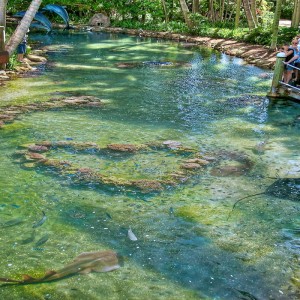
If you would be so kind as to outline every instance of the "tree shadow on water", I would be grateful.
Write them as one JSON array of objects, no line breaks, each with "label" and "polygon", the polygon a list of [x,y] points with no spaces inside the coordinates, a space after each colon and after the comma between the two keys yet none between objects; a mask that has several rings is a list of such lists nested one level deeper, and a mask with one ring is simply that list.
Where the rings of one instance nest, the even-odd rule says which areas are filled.
[{"label": "tree shadow on water", "polygon": [[[114,249],[125,258],[125,264],[135,263],[141,268],[156,272],[162,276],[183,287],[198,292],[202,296],[224,299],[247,299],[241,296],[246,295],[254,297],[249,299],[266,299],[272,295],[276,299],[277,291],[281,283],[280,279],[264,270],[258,270],[250,265],[246,265],[232,254],[219,248],[210,240],[204,236],[197,234],[197,224],[186,221],[173,215],[158,213],[156,215],[139,217],[140,226],[132,229],[138,238],[137,242],[130,240],[127,233],[131,221],[125,220],[121,221],[122,216],[116,216],[108,214],[104,210],[96,215],[92,213],[93,208],[79,206],[75,207],[67,206],[60,213],[61,222],[74,227],[85,234],[92,236],[93,240],[103,243]],[[76,218],[76,214],[85,216],[81,218]]]}]

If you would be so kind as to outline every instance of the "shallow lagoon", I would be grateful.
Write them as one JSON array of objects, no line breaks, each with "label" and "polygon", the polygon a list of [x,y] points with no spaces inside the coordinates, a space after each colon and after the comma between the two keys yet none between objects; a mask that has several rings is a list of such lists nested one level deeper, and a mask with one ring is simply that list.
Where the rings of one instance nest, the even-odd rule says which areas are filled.
[{"label": "shallow lagoon", "polygon": [[[241,201],[232,212],[232,207],[239,198],[262,192],[279,177],[299,177],[300,166],[299,149],[300,105],[292,102],[267,100],[264,96],[269,90],[271,75],[268,71],[247,65],[240,59],[232,58],[206,48],[188,49],[178,43],[100,33],[79,33],[31,37],[49,46],[49,63],[39,77],[18,79],[1,88],[1,106],[47,101],[52,98],[74,95],[88,95],[101,98],[105,106],[90,108],[63,108],[27,113],[1,129],[0,154],[1,158],[0,187],[1,252],[0,257],[1,277],[19,278],[24,274],[40,277],[49,269],[57,270],[83,252],[112,249],[124,257],[124,266],[114,272],[78,275],[49,283],[19,286],[3,286],[0,290],[3,299],[249,299],[298,299],[300,280],[299,257],[299,203],[265,194]],[[46,168],[24,165],[15,158],[15,152],[22,149],[22,145],[44,141],[93,142],[102,147],[112,144],[142,144],[174,140],[206,157],[223,157],[222,161],[213,162],[192,175],[187,181],[159,192],[145,193],[133,189],[77,182],[72,174],[64,174]],[[153,181],[167,173],[174,172],[185,159],[167,151],[153,151],[137,153],[131,156],[107,157],[88,152],[53,150],[49,155],[54,158],[75,162],[82,167],[91,167],[108,175],[125,179],[145,178]],[[230,172],[226,167],[240,166],[243,156],[252,162],[247,172]],[[173,67],[141,64],[146,61],[167,61],[184,63]],[[42,210],[47,216],[45,223],[33,230],[32,225],[42,218]],[[126,235],[130,227],[139,240],[133,242]],[[118,63],[139,63],[131,68],[120,68]],[[43,237],[47,240],[43,245],[35,245]]]}]

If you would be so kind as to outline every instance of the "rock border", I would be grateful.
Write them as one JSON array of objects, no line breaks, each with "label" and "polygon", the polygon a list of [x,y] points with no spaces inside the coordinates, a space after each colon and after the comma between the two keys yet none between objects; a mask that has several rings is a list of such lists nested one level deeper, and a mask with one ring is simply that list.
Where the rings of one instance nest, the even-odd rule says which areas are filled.
[{"label": "rock border", "polygon": [[12,105],[8,106],[0,107],[0,129],[4,127],[5,124],[12,123],[16,119],[23,113],[29,113],[37,111],[43,111],[51,109],[69,107],[101,107],[104,105],[101,99],[93,96],[80,95],[82,96],[73,96],[62,98],[52,98],[48,101],[44,102],[31,103],[22,105]]},{"label": "rock border", "polygon": [[[61,175],[71,175],[75,182],[89,184],[98,184],[115,187],[119,189],[132,190],[137,190],[143,193],[161,192],[169,187],[173,187],[185,182],[200,171],[212,161],[204,159],[197,150],[183,146],[180,142],[176,141],[151,142],[137,145],[131,144],[108,144],[106,147],[102,148],[97,144],[93,142],[85,142],[83,143],[71,141],[59,141],[55,142],[45,141],[22,146],[26,149],[15,152],[16,162],[21,163],[25,168],[46,167],[52,168]],[[162,175],[162,179],[131,179],[117,178],[114,176],[108,176],[103,174],[88,167],[80,167],[70,162],[63,160],[53,159],[47,158],[46,153],[53,149],[59,148],[70,148],[77,152],[92,151],[93,155],[105,155],[115,153],[122,155],[134,155],[139,152],[167,151],[177,156],[182,157],[182,163],[179,164],[177,169],[174,173]]]}]

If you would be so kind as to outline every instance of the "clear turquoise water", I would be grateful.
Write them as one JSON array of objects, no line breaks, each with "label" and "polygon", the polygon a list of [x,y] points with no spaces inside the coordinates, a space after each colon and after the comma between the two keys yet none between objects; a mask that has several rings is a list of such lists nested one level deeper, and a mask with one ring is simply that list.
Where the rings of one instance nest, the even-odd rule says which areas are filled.
[{"label": "clear turquoise water", "polygon": [[[264,194],[240,202],[232,213],[232,206],[239,198],[265,191],[278,177],[299,177],[300,166],[299,151],[300,104],[282,100],[271,101],[264,97],[270,86],[271,72],[247,65],[240,59],[229,57],[206,48],[188,49],[176,43],[117,35],[86,33],[31,37],[51,46],[48,59],[50,63],[39,77],[18,79],[1,88],[1,106],[46,101],[54,97],[73,94],[97,96],[106,104],[102,108],[60,109],[25,114],[1,129],[0,158],[0,215],[1,229],[0,276],[19,279],[23,273],[39,277],[48,269],[57,270],[83,252],[111,249],[124,256],[124,266],[114,272],[77,275],[54,282],[30,285],[0,287],[1,299],[250,299],[251,295],[259,299],[298,299],[300,278],[299,259],[299,202]],[[51,141],[71,140],[78,142],[94,142],[102,147],[114,143],[144,144],[153,141],[176,140],[206,156],[216,157],[222,153],[228,153],[218,166],[236,166],[241,162],[234,158],[246,155],[254,166],[247,173],[218,176],[214,171],[215,163],[210,164],[186,182],[158,193],[145,194],[116,187],[112,188],[85,183],[81,185],[71,176],[40,167],[29,168],[19,163],[14,154],[22,145],[46,140]],[[166,152],[155,151],[116,158],[100,157],[92,153],[53,150],[48,155],[54,158],[68,159],[81,166],[88,166],[115,177],[130,179],[141,178],[156,179],[168,172],[175,170],[184,159]],[[117,62],[172,61],[189,63],[178,67],[139,66],[132,68],[117,68]],[[32,225],[42,218],[42,210],[48,218],[43,225],[33,229]],[[139,240],[133,242],[126,235],[130,227]],[[39,247],[35,243],[46,235],[49,239]],[[17,221],[14,226],[4,227],[11,220]]]}]

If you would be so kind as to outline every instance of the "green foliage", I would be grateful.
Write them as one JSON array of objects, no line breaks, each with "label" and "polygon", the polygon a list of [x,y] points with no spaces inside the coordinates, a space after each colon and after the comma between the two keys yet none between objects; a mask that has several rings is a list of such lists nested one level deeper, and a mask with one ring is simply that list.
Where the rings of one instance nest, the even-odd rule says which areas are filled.
[{"label": "green foliage", "polygon": [[295,28],[281,27],[279,30],[278,35],[278,39],[277,44],[280,45],[287,43],[291,43],[292,39],[299,33],[297,29]]},{"label": "green foliage", "polygon": [[284,1],[284,5],[282,5],[281,14],[281,18],[286,19],[290,19],[293,14],[294,6],[294,1]]},{"label": "green foliage", "polygon": [[[61,0],[57,1],[49,0],[43,0],[41,7],[53,3],[65,6],[70,16],[71,23],[78,24],[86,24],[93,14],[101,12],[109,16],[112,22],[112,26],[128,28],[170,32],[230,39],[264,45],[270,45],[272,32],[271,29],[273,24],[275,3],[275,0],[263,0],[257,3],[259,27],[253,30],[249,31],[246,23],[245,14],[241,13],[240,28],[234,30],[234,21],[235,11],[230,15],[230,19],[226,19],[229,16],[228,11],[234,10],[234,3],[228,1],[228,7],[225,7],[226,14],[225,20],[219,21],[212,21],[207,17],[210,5],[208,0],[201,1],[201,13],[192,13],[189,15],[193,26],[189,29],[184,22],[179,2],[166,0],[166,4],[170,21],[166,24],[161,0],[112,0],[108,1],[102,0]],[[10,12],[14,12],[27,9],[32,0],[15,0],[13,1],[8,1],[8,8]],[[279,28],[278,44],[291,41],[292,37],[296,35],[297,30],[289,28]],[[285,1],[282,10],[282,17],[290,18],[293,10],[293,2],[289,1]],[[219,2],[215,2],[214,7],[215,12],[219,11]],[[187,1],[190,9],[193,1]],[[54,22],[56,17],[53,17]]]},{"label": "green foliage", "polygon": [[267,28],[266,29],[262,27],[258,27],[254,29],[248,32],[249,33],[245,35],[243,40],[246,42],[248,42],[254,44],[266,45],[270,45],[271,43],[272,30]]},{"label": "green foliage", "polygon": [[20,65],[20,64],[17,60],[17,55],[15,52],[14,54],[10,56],[9,61],[6,66],[6,69],[9,70],[15,70],[18,65]]}]

